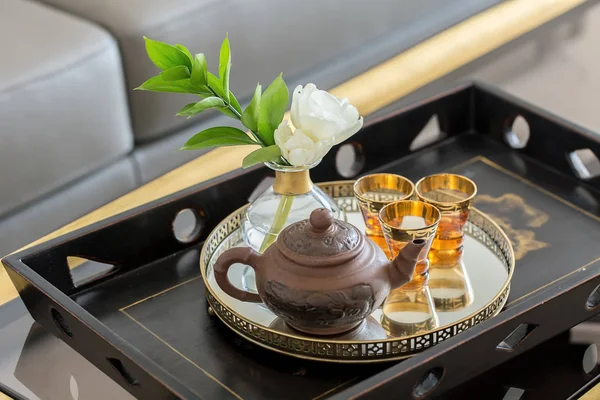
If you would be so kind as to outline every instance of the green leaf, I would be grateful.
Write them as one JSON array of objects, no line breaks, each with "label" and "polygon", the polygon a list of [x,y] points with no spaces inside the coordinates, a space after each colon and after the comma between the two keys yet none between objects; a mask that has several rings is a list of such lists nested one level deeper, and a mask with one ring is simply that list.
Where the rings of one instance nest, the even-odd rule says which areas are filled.
[{"label": "green leaf", "polygon": [[146,46],[146,50],[149,57],[156,66],[162,70],[163,70],[181,65],[187,66],[191,71],[192,66],[192,62],[185,52],[174,46],[158,41],[152,40],[144,36]]},{"label": "green leaf", "polygon": [[191,61],[193,61],[193,57],[191,53],[185,46],[180,44],[177,44],[174,46],[186,54]]},{"label": "green leaf", "polygon": [[226,107],[217,107],[217,110],[223,114],[231,118],[238,119],[238,117],[229,107],[225,106]]},{"label": "green leaf", "polygon": [[233,108],[241,115],[242,113],[241,106],[238,101],[237,99],[231,91],[229,92],[230,98],[230,103]]},{"label": "green leaf", "polygon": [[221,83],[218,77],[213,74],[209,72],[207,74],[207,78],[208,86],[220,97],[224,99],[226,99]]},{"label": "green leaf", "polygon": [[176,114],[179,116],[188,116],[188,118],[197,114],[207,109],[222,106],[226,105],[225,104],[222,99],[212,96],[214,97],[208,97],[198,102],[191,104],[194,105],[189,108],[190,104],[187,105]]},{"label": "green leaf", "polygon": [[271,145],[273,146],[263,147],[251,153],[245,157],[242,163],[242,167],[247,168],[258,163],[268,162],[266,161],[276,162],[280,161],[280,157],[281,155],[279,147],[275,145]]},{"label": "green leaf", "polygon": [[197,104],[195,101],[194,103],[190,103],[185,106],[180,110],[178,111],[177,115],[187,115],[188,111],[192,108]]},{"label": "green leaf", "polygon": [[220,50],[219,69],[219,75],[223,90],[224,94],[226,95],[225,100],[229,103],[229,81],[230,77],[231,61],[230,46],[228,37],[226,37],[223,42]]},{"label": "green leaf", "polygon": [[286,84],[280,74],[269,86],[264,92],[260,100],[259,116],[258,121],[258,133],[261,139],[268,145],[274,145],[274,131],[282,121],[288,104],[289,94]]},{"label": "green leaf", "polygon": [[[223,89],[220,84],[219,78],[212,73],[208,72],[207,76],[208,80],[208,84],[210,88],[214,91],[216,95],[226,100]],[[239,115],[236,115],[230,108],[226,107],[218,107],[217,109],[223,114],[235,119],[239,119]],[[229,102],[233,108],[241,114],[241,107],[234,95],[230,91],[230,97]]]},{"label": "green leaf", "polygon": [[185,79],[172,81],[165,81],[162,75],[158,75],[149,79],[134,90],[140,90],[160,92],[185,93],[196,94],[204,96],[207,93],[205,89],[192,85],[189,79]]},{"label": "green leaf", "polygon": [[185,66],[181,65],[164,70],[160,75],[164,81],[175,81],[189,78],[190,76],[189,69]]},{"label": "green leaf", "polygon": [[241,119],[243,125],[254,132],[258,132],[258,127],[259,113],[261,97],[262,89],[260,84],[257,84],[254,94],[250,103],[243,113]]},{"label": "green leaf", "polygon": [[201,149],[211,147],[246,145],[260,145],[250,138],[246,133],[239,129],[232,127],[214,127],[205,130],[195,135],[187,141],[181,149],[186,150]]},{"label": "green leaf", "polygon": [[202,85],[207,85],[208,81],[207,80],[207,65],[205,55],[201,53],[196,55],[193,61],[193,65],[191,75],[191,80],[193,84]]},{"label": "green leaf", "polygon": [[214,96],[214,95],[207,86],[204,86],[198,87],[194,85],[195,89],[196,87],[197,93],[194,93],[202,97],[210,97]]}]

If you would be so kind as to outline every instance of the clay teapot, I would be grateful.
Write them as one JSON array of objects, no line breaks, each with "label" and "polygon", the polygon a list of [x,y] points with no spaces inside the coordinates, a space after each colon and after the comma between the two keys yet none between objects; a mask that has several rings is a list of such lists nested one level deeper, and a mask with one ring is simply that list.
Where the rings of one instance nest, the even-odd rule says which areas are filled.
[{"label": "clay teapot", "polygon": [[[218,258],[214,266],[215,279],[223,291],[236,299],[247,302],[263,302],[273,312],[293,328],[309,334],[326,335],[338,334],[353,329],[382,304],[390,290],[401,286],[410,281],[414,271],[418,256],[425,244],[424,240],[418,239],[406,245],[393,261],[389,261],[385,254],[374,242],[367,238],[353,225],[333,218],[329,210],[321,208],[313,211],[309,219],[297,222],[284,229],[279,235],[276,242],[267,249],[262,255],[247,247],[238,247],[227,250]],[[242,263],[254,268],[258,294],[241,290],[233,286],[227,276],[228,269],[235,263]]]}]

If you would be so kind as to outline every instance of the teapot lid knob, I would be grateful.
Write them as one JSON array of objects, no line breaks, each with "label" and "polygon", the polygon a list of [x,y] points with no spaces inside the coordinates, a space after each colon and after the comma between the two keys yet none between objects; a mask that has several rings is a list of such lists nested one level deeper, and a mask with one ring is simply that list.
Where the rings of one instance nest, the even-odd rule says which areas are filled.
[{"label": "teapot lid knob", "polygon": [[334,217],[332,212],[325,208],[318,208],[311,212],[309,220],[313,232],[318,233],[322,233],[328,230],[332,225],[334,221]]}]

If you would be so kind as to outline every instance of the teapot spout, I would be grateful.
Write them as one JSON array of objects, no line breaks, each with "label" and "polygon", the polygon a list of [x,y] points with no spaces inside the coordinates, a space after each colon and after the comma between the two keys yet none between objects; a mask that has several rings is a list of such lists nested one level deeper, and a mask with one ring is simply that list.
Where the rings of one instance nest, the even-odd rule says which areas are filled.
[{"label": "teapot spout", "polygon": [[409,282],[412,278],[418,259],[420,253],[426,244],[426,240],[422,239],[416,239],[404,246],[398,255],[389,265],[389,272],[391,289],[397,288]]}]

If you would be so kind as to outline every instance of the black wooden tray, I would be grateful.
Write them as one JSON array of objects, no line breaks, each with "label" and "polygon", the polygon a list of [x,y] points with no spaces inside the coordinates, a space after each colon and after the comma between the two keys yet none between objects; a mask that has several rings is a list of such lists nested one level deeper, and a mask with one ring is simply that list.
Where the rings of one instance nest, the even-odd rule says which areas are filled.
[{"label": "black wooden tray", "polygon": [[[246,202],[251,192],[271,172],[263,167],[231,173],[221,179],[199,185],[10,256],[2,261],[32,316],[138,398],[319,399],[332,395],[338,398],[408,398],[421,395],[440,394],[593,316],[598,313],[600,274],[600,183],[588,154],[600,154],[600,141],[589,132],[490,88],[469,83],[369,124],[354,137],[354,143],[339,152],[354,149],[355,161],[342,177],[336,166],[336,151],[331,152],[311,174],[315,182],[348,178],[348,172],[391,171],[413,179],[446,169],[472,177],[480,188],[476,206],[494,217],[511,237],[518,258],[509,300],[501,314],[402,363],[359,366],[337,366],[295,359],[266,351],[241,339],[208,314],[204,287],[199,275],[198,258],[203,239],[220,220]],[[202,231],[196,240],[186,243],[176,240],[171,222],[183,209],[194,209]],[[74,284],[74,278],[98,264],[87,263],[70,272],[66,258],[76,256],[115,266],[104,274]],[[435,115],[445,139],[414,152],[414,140],[425,127],[428,132]],[[518,141],[516,117],[530,130],[529,142]]]}]

